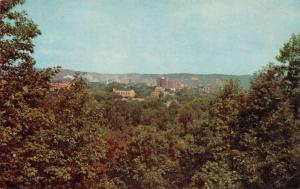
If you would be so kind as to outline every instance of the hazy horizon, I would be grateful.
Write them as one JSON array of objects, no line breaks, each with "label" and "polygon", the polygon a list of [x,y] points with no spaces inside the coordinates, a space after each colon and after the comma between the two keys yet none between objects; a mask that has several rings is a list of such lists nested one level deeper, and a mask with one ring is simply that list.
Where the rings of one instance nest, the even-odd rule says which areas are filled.
[{"label": "hazy horizon", "polygon": [[249,0],[241,1],[234,0],[222,1],[192,1],[169,0],[165,1],[109,0],[100,1],[94,0],[85,1],[79,0],[68,1],[56,0],[27,0],[22,9],[26,10],[30,18],[38,25],[43,34],[35,40],[36,47],[34,56],[37,61],[37,67],[45,68],[60,65],[64,69],[69,69],[78,71],[108,74],[149,73],[153,74],[176,73],[209,74],[250,75],[260,70],[270,62],[275,62],[274,57],[278,54],[278,50],[290,37],[292,33],[300,32],[300,2],[296,0],[281,1],[273,0],[253,1]]},{"label": "hazy horizon", "polygon": [[[164,72],[166,73],[160,72],[155,73],[147,72],[122,72],[117,73],[108,72],[106,73],[94,71],[86,71],[76,70],[65,68],[61,68],[61,70],[68,71],[80,72],[85,73],[85,72],[90,73],[100,74],[115,75],[120,75],[133,74],[137,74],[154,75],[161,75],[178,74],[182,74],[199,75],[228,75],[241,76],[245,76],[254,75],[252,74],[232,74],[214,73],[202,73],[184,72]],[[37,68],[40,69],[44,69],[42,68]]]}]

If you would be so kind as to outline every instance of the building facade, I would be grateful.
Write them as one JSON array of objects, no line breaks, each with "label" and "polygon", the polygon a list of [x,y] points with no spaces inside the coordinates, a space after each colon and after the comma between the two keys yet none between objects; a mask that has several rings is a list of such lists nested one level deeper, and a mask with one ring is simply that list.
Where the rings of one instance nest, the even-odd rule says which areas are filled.
[{"label": "building facade", "polygon": [[165,89],[162,87],[155,87],[154,91],[151,93],[151,97],[154,98],[159,98],[165,96]]},{"label": "building facade", "polygon": [[175,83],[175,81],[163,76],[162,77],[158,77],[156,80],[156,86],[165,88],[169,89],[171,88],[175,88],[176,81]]},{"label": "building facade", "polygon": [[133,98],[137,95],[136,94],[134,90],[118,90],[114,88],[113,87],[113,92],[118,94],[124,98]]}]

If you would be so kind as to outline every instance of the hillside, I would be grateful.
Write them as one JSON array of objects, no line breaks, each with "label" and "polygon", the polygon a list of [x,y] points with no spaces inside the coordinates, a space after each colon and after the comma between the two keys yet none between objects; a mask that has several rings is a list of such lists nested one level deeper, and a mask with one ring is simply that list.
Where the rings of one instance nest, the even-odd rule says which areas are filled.
[{"label": "hillside", "polygon": [[[91,72],[78,72],[81,74],[90,82],[100,82],[115,81],[127,79],[131,80],[131,82],[136,83],[145,83],[154,85],[156,82],[156,78],[160,76],[164,76],[177,82],[180,82],[186,84],[191,84],[191,77],[197,77],[199,80],[199,84],[204,84],[211,83],[215,82],[215,79],[226,80],[232,79],[239,80],[241,85],[243,89],[247,89],[249,87],[251,75],[236,75],[214,74],[198,74],[180,73],[158,74],[140,74],[136,73],[122,74],[106,74]],[[74,75],[77,71],[63,69],[60,73],[55,76],[54,80],[61,80]]]}]

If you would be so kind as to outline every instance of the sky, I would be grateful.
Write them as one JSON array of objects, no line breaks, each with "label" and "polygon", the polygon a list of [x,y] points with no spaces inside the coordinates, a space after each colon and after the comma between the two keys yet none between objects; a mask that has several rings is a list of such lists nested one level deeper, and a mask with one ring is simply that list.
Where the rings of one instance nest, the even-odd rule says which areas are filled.
[{"label": "sky", "polygon": [[26,10],[29,16],[39,27],[42,32],[41,36],[34,40],[35,48],[34,56],[37,61],[37,67],[43,68],[45,67],[62,66],[62,68],[83,71],[103,73],[192,73],[207,74],[211,73],[228,74],[252,74],[260,70],[270,62],[274,62],[279,50],[290,37],[292,33],[300,33],[300,0],[26,0],[25,4],[20,8]]}]

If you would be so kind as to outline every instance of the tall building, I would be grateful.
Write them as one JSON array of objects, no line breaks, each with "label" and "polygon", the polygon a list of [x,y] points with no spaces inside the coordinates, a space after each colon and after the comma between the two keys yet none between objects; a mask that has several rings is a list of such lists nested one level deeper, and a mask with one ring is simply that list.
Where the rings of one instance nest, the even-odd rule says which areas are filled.
[{"label": "tall building", "polygon": [[167,88],[167,78],[163,76],[164,77],[158,77],[156,80],[157,86],[165,88]]},{"label": "tall building", "polygon": [[163,77],[158,77],[156,80],[156,84],[157,82],[156,86],[170,89],[171,88],[175,88],[175,82],[172,80],[166,77],[162,76]]},{"label": "tall building", "polygon": [[166,88],[170,89],[171,88],[175,88],[175,82],[172,80],[167,78],[167,84]]}]

